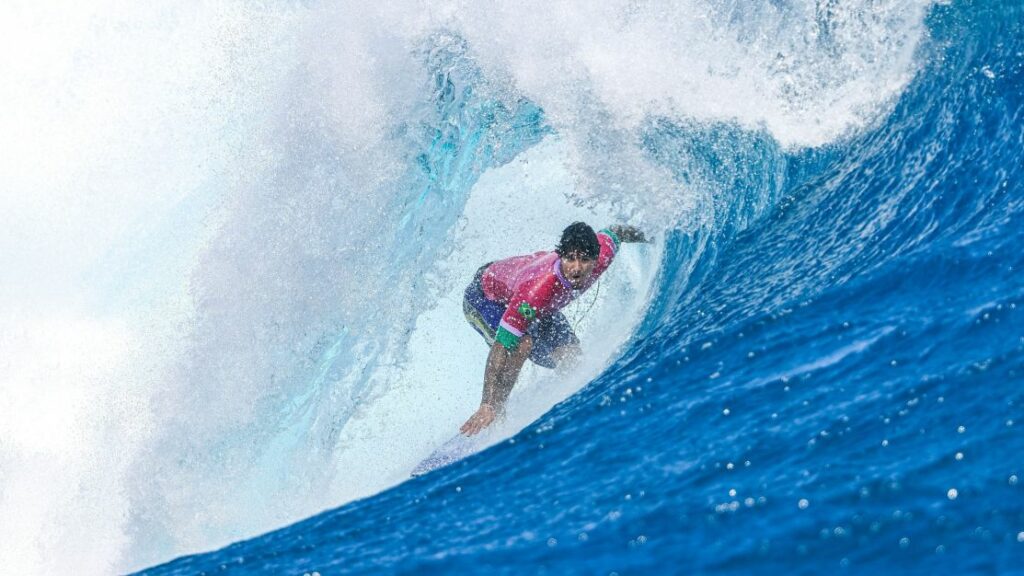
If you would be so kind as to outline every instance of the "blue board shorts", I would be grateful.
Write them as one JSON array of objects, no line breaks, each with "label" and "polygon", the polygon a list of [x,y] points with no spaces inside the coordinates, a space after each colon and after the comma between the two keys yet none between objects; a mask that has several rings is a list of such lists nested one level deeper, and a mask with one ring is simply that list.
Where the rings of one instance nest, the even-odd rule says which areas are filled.
[{"label": "blue board shorts", "polygon": [[[542,367],[551,369],[556,367],[557,362],[551,357],[555,350],[564,345],[578,345],[579,341],[570,324],[560,311],[549,315],[539,316],[528,326],[526,333],[531,336],[533,342],[529,357],[531,361]],[[506,310],[507,305],[487,298],[483,291],[481,281],[485,270],[491,264],[486,264],[478,270],[473,280],[466,289],[464,295],[463,308],[466,319],[470,324],[484,339],[488,346],[493,346],[498,325]]]}]

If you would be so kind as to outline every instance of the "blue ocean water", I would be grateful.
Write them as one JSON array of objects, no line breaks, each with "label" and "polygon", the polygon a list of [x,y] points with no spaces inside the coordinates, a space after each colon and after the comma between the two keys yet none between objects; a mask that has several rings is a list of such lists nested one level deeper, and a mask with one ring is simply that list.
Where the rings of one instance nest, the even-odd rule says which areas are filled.
[{"label": "blue ocean water", "polygon": [[[669,233],[653,299],[639,328],[617,358],[600,376],[511,439],[439,471],[256,538],[145,570],[143,574],[548,573],[617,573],[816,574],[839,571],[903,574],[1024,574],[1024,254],[1024,8],[1019,3],[961,2],[932,6],[926,24],[930,35],[919,49],[922,66],[889,115],[878,126],[822,148],[786,153],[769,136],[730,125],[683,124],[651,119],[643,129],[645,150],[683,182],[699,171],[722,187],[711,228]],[[460,149],[480,147],[475,135],[501,125],[506,154],[530,146],[546,132],[541,111],[522,102],[520,111],[484,106],[470,120],[439,107],[452,132],[438,132],[421,161],[430,182],[457,170]],[[441,79],[438,102],[456,101]]]}]

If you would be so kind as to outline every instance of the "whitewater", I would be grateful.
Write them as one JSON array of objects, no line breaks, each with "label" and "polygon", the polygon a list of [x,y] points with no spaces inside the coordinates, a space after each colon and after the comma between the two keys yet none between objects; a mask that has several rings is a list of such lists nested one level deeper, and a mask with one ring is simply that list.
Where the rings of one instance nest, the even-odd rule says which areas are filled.
[{"label": "whitewater", "polygon": [[[1024,167],[1024,6],[1020,2],[852,0],[507,3],[429,2],[362,3],[201,1],[14,2],[0,7],[0,175],[0,574],[637,573],[763,573],[1024,574],[1024,279]],[[482,262],[553,247],[562,228],[574,221],[637,224],[654,243],[625,246],[599,285],[566,310],[586,350],[583,365],[570,376],[528,366],[485,450],[441,470],[410,480],[412,467],[453,434],[479,403],[486,348],[461,315],[461,292]]]}]

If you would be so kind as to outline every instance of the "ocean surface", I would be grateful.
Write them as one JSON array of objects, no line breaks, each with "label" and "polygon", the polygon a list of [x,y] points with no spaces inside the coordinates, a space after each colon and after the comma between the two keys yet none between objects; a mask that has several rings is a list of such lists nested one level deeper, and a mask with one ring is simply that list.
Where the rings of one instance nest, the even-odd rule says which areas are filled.
[{"label": "ocean surface", "polygon": [[[6,272],[0,390],[0,554],[11,573],[268,574],[1024,574],[1024,3],[994,1],[711,2],[489,6],[431,2],[368,9],[311,2],[124,5],[121,17],[82,9],[68,23],[27,8],[16,13],[28,30],[63,31],[76,41],[41,52],[44,64],[4,64],[17,80],[7,96],[29,112],[8,137],[23,144],[8,163],[13,232],[0,232]],[[487,348],[461,317],[461,291],[483,261],[552,247],[561,228],[577,219],[637,224],[655,238],[651,245],[626,245],[601,284],[567,310],[587,353],[583,368],[569,376],[529,367],[513,394],[508,419],[490,431],[482,451],[424,476],[408,478],[415,465],[455,433],[478,403]]]}]

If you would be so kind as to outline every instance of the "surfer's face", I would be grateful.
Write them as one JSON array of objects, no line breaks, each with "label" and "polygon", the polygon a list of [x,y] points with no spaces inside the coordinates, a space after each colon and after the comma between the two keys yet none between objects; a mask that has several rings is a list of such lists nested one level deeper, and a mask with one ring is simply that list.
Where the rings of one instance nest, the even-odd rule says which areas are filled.
[{"label": "surfer's face", "polygon": [[590,277],[596,265],[596,260],[585,258],[577,254],[571,253],[561,257],[561,265],[562,273],[574,289],[581,289]]}]

